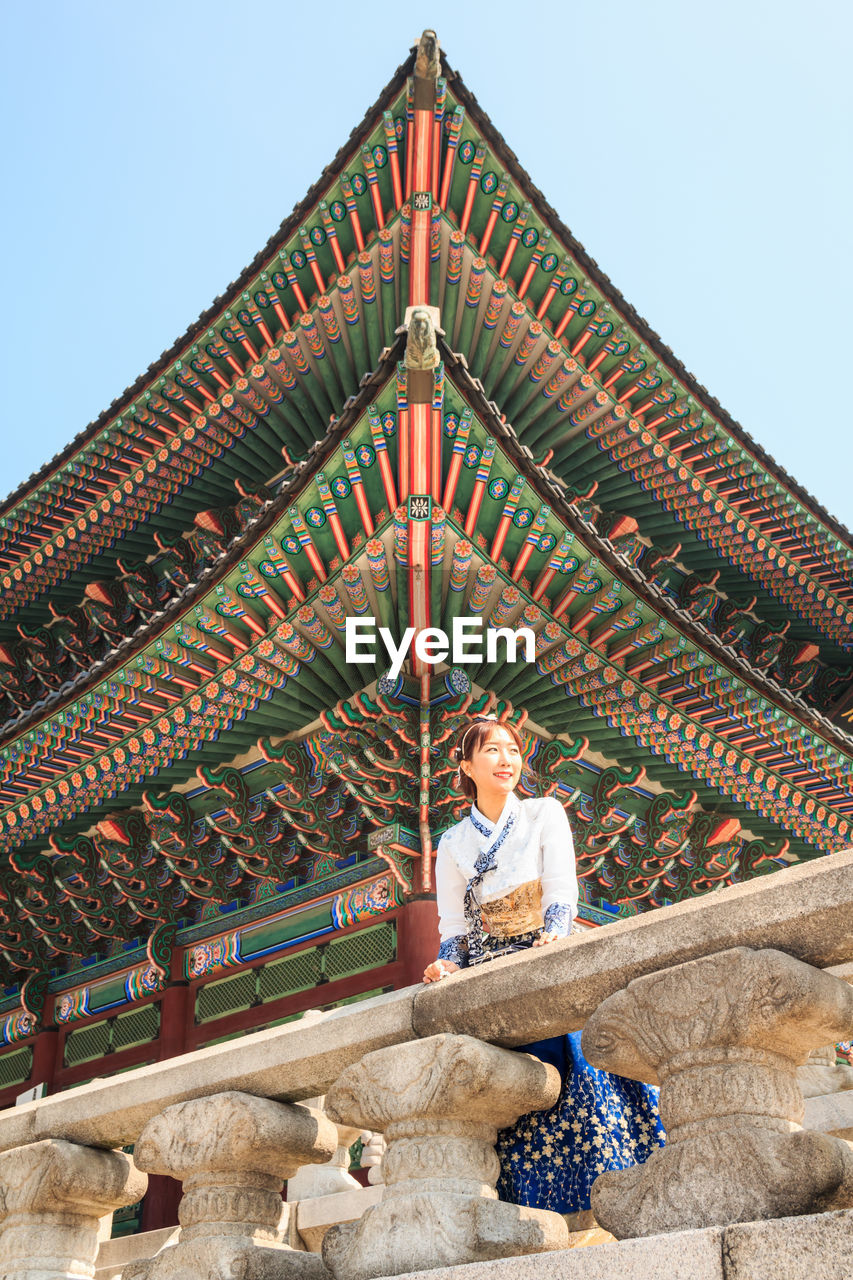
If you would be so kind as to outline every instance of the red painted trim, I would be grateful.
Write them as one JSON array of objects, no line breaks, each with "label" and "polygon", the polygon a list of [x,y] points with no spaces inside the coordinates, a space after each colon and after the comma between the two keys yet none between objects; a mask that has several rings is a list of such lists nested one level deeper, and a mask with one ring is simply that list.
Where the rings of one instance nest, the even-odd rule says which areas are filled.
[{"label": "red painted trim", "polygon": [[442,501],[442,505],[445,511],[450,510],[455,495],[459,477],[461,473],[463,454],[454,453],[451,458],[446,484]]},{"label": "red painted trim", "polygon": [[487,222],[479,248],[479,256],[485,257],[499,216],[497,210],[493,209],[490,213]]},{"label": "red painted trim", "polygon": [[397,495],[395,489],[390,460],[387,451],[383,450],[377,454],[379,463],[382,481],[389,512],[393,513],[398,505]]},{"label": "red painted trim", "polygon": [[381,195],[377,183],[369,183],[370,192],[377,228],[380,232],[384,227],[385,223],[381,200]]},{"label": "red painted trim", "polygon": [[440,505],[441,501],[442,440],[442,410],[433,408],[431,416],[431,492],[435,503]]},{"label": "red painted trim", "polygon": [[398,412],[398,473],[399,503],[405,503],[409,492],[408,483],[409,459],[409,410],[401,407]]},{"label": "red painted trim", "polygon": [[486,486],[485,481],[476,480],[474,486],[469,504],[468,513],[465,524],[464,530],[466,537],[470,538],[477,524],[481,505]]}]

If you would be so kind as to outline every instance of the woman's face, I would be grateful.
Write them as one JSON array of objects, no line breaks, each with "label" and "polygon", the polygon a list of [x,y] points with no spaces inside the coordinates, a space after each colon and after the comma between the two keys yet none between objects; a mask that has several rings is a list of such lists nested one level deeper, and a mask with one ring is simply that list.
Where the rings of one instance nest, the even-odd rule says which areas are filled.
[{"label": "woman's face", "polygon": [[503,726],[495,726],[481,744],[472,754],[471,759],[461,761],[461,768],[472,780],[477,789],[478,804],[501,797],[505,799],[517,786],[523,768],[519,749],[509,732]]}]

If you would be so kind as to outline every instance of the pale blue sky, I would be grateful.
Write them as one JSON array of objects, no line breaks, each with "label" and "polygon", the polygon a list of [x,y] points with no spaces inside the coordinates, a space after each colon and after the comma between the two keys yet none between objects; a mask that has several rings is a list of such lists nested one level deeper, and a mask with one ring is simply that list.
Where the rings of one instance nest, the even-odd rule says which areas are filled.
[{"label": "pale blue sky", "polygon": [[3,458],[0,493],[6,494],[60,449],[168,347],[257,252],[328,162],[427,25],[435,26],[448,57],[563,219],[632,304],[732,415],[836,516],[853,525],[847,389],[851,339],[851,40],[853,5],[747,0],[550,3],[313,4],[176,0],[135,5],[104,0],[6,2],[3,8],[2,93],[6,188],[3,204]]}]

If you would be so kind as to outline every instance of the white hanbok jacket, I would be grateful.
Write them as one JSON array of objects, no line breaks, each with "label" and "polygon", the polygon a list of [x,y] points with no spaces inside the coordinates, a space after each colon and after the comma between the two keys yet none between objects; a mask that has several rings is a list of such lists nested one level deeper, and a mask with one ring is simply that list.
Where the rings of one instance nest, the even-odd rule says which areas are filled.
[{"label": "white hanbok jacket", "polygon": [[468,927],[463,908],[466,886],[475,874],[475,863],[483,850],[499,844],[494,854],[495,870],[486,872],[476,891],[477,902],[485,904],[504,897],[520,886],[536,879],[541,881],[543,910],[546,927],[568,934],[577,911],[578,892],[572,834],[564,808],[556,798],[537,798],[521,800],[513,793],[508,797],[497,823],[492,823],[472,804],[471,814],[444,833],[439,843],[436,862],[437,901],[442,951],[447,959],[454,955],[453,940],[466,939]]}]

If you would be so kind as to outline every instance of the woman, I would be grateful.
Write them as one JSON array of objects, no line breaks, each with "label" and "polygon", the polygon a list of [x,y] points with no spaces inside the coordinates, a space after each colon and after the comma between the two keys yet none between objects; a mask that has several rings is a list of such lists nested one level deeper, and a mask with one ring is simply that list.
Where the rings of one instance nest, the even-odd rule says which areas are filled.
[{"label": "woman", "polygon": [[[577,912],[578,893],[571,831],[562,804],[555,798],[518,799],[515,793],[522,771],[522,741],[514,725],[480,717],[468,724],[456,748],[462,792],[473,802],[468,816],[443,834],[437,851],[436,882],[441,943],[437,960],[425,969],[424,982],[435,982],[462,968],[513,950],[543,946],[568,935]],[[592,1068],[581,1055],[579,1032],[525,1046],[521,1049],[557,1066],[564,1081],[560,1097],[551,1111],[531,1113],[500,1134],[497,1148],[502,1169],[498,1190],[504,1200],[580,1216],[573,1225],[588,1226],[591,1185],[599,1173],[644,1161],[664,1139],[657,1108],[657,1090]]]}]

